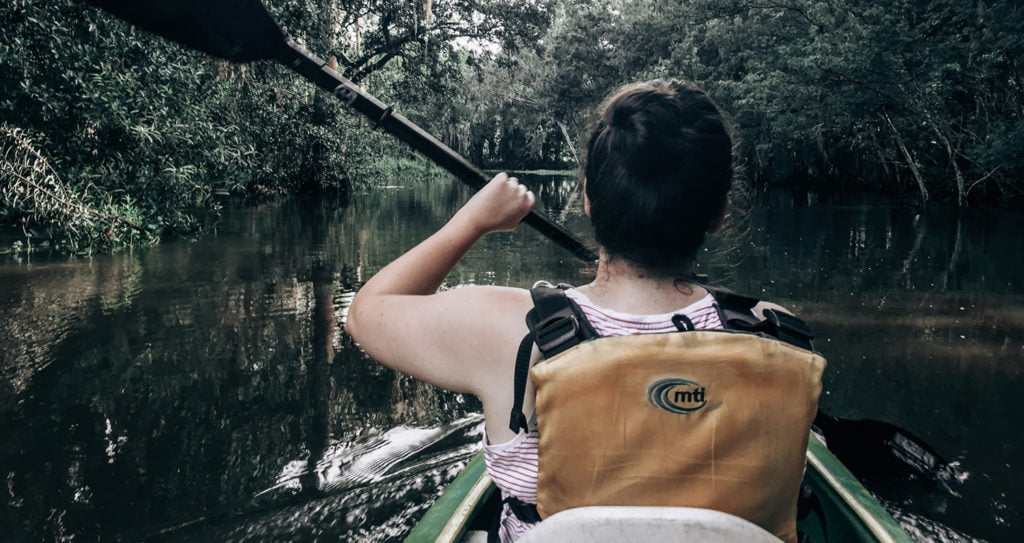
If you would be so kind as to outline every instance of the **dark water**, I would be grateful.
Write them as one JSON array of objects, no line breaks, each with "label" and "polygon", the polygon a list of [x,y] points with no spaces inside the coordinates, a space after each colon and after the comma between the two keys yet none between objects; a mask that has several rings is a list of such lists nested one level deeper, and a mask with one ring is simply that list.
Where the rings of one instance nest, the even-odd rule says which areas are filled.
[{"label": "dark water", "polygon": [[[353,196],[351,202],[282,203],[253,207],[230,205],[216,235],[196,242],[173,242],[127,254],[74,260],[0,257],[0,539],[15,541],[172,540],[389,541],[401,538],[479,443],[478,403],[394,374],[364,357],[340,329],[353,291],[376,270],[438,227],[468,195],[462,187],[446,179]],[[888,420],[920,436],[955,464],[940,481],[873,475],[866,482],[920,539],[1010,541],[1024,532],[1024,476],[1015,467],[1024,454],[1024,378],[1024,258],[1019,241],[1024,216],[991,211],[961,217],[937,209],[918,215],[909,209],[800,202],[778,195],[759,202],[746,235],[715,241],[702,269],[730,287],[784,303],[813,324],[829,364],[821,407],[836,416]],[[538,279],[579,283],[587,277],[576,261],[530,230],[487,237],[455,270],[448,282],[528,286]],[[583,230],[571,179],[532,179],[546,209],[577,231]]]}]

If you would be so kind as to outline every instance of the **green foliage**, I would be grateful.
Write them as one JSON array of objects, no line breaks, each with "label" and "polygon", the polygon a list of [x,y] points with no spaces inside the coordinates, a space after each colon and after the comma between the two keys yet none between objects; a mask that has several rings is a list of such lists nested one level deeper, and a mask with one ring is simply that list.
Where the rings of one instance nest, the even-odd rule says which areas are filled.
[{"label": "green foliage", "polygon": [[136,234],[124,235],[102,224],[83,225],[46,211],[45,205],[19,213],[8,198],[3,201],[9,219],[15,215],[28,225],[48,227],[53,240],[72,252],[106,250],[139,242],[148,242],[163,234],[189,234],[201,228],[201,217],[217,208],[211,197],[211,177],[241,173],[252,151],[237,126],[225,125],[204,99],[233,93],[230,83],[222,80],[216,63],[133,29],[107,15],[74,2],[36,3],[18,1],[0,8],[5,21],[11,22],[0,50],[0,122],[33,132],[38,155],[47,157],[55,178],[57,170],[74,202],[97,212],[135,218]]},{"label": "green foliage", "polygon": [[[396,142],[374,131],[369,123],[345,112],[345,106],[278,65],[260,64],[237,66],[203,56],[137,30],[109,15],[73,0],[45,2],[13,0],[0,6],[5,29],[0,45],[0,123],[19,134],[31,133],[32,149],[47,162],[50,179],[59,179],[66,198],[96,212],[132,218],[145,234],[119,235],[98,222],[81,223],[95,213],[79,213],[74,220],[42,198],[13,200],[15,192],[29,189],[5,173],[0,219],[42,231],[68,251],[106,250],[167,235],[189,235],[200,231],[219,211],[213,192],[227,190],[263,197],[301,192],[345,191],[354,183],[367,185],[380,164],[406,153]],[[480,0],[417,4],[393,0],[275,1],[268,6],[288,32],[319,54],[339,59],[339,69],[404,106],[457,86],[456,38],[510,46],[509,29],[538,33],[544,20],[544,1],[517,4]],[[416,113],[415,106],[410,117],[435,118],[440,126],[452,116],[434,116],[438,107]],[[4,163],[4,171],[20,171],[17,163]]]},{"label": "green foliage", "polygon": [[[574,0],[415,2],[391,0],[271,1],[269,7],[288,32],[326,58],[333,57],[342,71],[480,166],[521,169],[572,167],[590,114],[609,90],[623,83],[655,77],[682,77],[701,83],[734,115],[747,173],[757,185],[788,184],[824,191],[864,188],[900,196],[956,200],[959,204],[1021,201],[1024,194],[1024,15],[1014,3],[965,4],[948,0],[898,0],[882,6],[868,1],[792,0],[765,4],[745,1]],[[0,43],[0,125],[4,126],[0,222],[18,224],[74,252],[88,252],[201,231],[219,209],[213,192],[229,191],[263,197],[301,192],[342,191],[353,185],[387,184],[409,151],[282,67],[266,64],[236,66],[182,49],[73,0],[11,0],[0,6],[5,31]],[[111,229],[109,217],[120,217],[140,228]],[[61,196],[49,199],[39,187]]]},{"label": "green foliage", "polygon": [[97,199],[97,194],[88,190],[95,187],[87,185],[81,193],[63,181],[46,158],[36,148],[32,140],[21,130],[0,125],[0,199],[0,221],[23,225],[28,244],[17,243],[13,251],[32,248],[29,227],[53,231],[43,243],[54,244],[72,253],[87,253],[120,245],[154,240],[152,233],[140,226],[142,218],[129,199],[118,203]]},{"label": "green foliage", "polygon": [[[466,69],[466,98],[473,106],[469,131],[482,149],[475,154],[484,162],[506,164],[509,150],[486,139],[504,137],[531,166],[544,164],[544,157],[568,157],[553,117],[567,124],[570,134],[581,134],[592,110],[603,96],[620,84],[656,77],[686,78],[702,84],[734,116],[748,173],[759,185],[790,184],[824,192],[860,188],[923,199],[931,197],[959,202],[1020,202],[1024,191],[1024,149],[1020,135],[1024,121],[1024,81],[1021,76],[1024,53],[1024,11],[1012,3],[977,4],[940,0],[924,2],[900,0],[882,5],[869,1],[795,0],[768,3],[747,1],[563,0],[556,5],[546,34],[530,48],[501,54]],[[551,152],[542,149],[550,143],[558,148]]]}]

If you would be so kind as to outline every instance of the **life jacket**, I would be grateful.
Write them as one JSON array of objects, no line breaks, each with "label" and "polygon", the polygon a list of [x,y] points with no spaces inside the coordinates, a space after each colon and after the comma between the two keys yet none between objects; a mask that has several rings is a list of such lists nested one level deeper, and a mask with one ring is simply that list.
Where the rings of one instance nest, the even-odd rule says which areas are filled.
[{"label": "life jacket", "polygon": [[[787,542],[796,542],[797,499],[803,474],[809,431],[816,412],[825,360],[811,349],[812,332],[800,318],[768,309],[761,320],[751,311],[759,300],[709,288],[725,330],[696,330],[683,314],[672,318],[679,332],[599,337],[579,308],[560,287],[546,286],[531,288],[534,306],[526,318],[530,331],[519,347],[515,373],[515,397],[509,427],[515,432],[530,427],[522,409],[528,375],[536,389],[535,425],[539,435],[537,507],[513,499],[507,501],[518,518],[531,523],[568,508],[597,505],[687,506],[719,510],[751,520]],[[540,350],[543,360],[530,368],[533,344]]]}]

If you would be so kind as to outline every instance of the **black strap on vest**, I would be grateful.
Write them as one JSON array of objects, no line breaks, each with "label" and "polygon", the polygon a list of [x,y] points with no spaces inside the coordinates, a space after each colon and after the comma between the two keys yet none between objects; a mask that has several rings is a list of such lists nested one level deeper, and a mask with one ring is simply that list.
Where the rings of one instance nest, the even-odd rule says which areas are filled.
[{"label": "black strap on vest", "polygon": [[531,524],[539,523],[542,520],[534,503],[525,502],[513,496],[508,496],[502,502],[508,504],[511,511],[519,520]]},{"label": "black strap on vest", "polygon": [[[543,359],[547,359],[579,344],[599,337],[577,304],[565,295],[568,285],[537,285],[530,290],[535,307],[526,315],[526,323],[530,331],[522,340],[517,353],[514,376],[514,402],[512,407],[509,428],[516,433],[522,430],[529,431],[528,419],[522,410],[534,344],[539,348]],[[771,309],[764,310],[765,320],[757,318],[753,310],[760,300],[735,294],[728,291],[703,285],[714,298],[720,319],[725,329],[762,334],[807,350],[812,350],[811,341],[813,335],[808,325],[797,317]],[[505,501],[517,518],[528,523],[535,523],[541,520],[534,504],[509,497]],[[684,315],[676,315],[671,320],[680,332],[694,331],[694,324]]]},{"label": "black strap on vest", "polygon": [[803,320],[787,313],[771,309],[764,309],[764,320],[758,319],[752,309],[759,303],[758,299],[739,295],[725,290],[704,286],[715,299],[720,319],[725,329],[763,334],[806,350],[812,350],[813,332]]},{"label": "black strap on vest", "polygon": [[578,305],[566,296],[565,291],[570,286],[562,285],[555,287],[540,284],[530,290],[535,307],[526,315],[526,323],[530,331],[522,340],[517,353],[514,376],[514,402],[511,412],[510,429],[517,434],[520,429],[528,431],[528,421],[522,409],[530,367],[533,344],[537,345],[543,358],[550,358],[582,342],[599,337],[585,317]]}]

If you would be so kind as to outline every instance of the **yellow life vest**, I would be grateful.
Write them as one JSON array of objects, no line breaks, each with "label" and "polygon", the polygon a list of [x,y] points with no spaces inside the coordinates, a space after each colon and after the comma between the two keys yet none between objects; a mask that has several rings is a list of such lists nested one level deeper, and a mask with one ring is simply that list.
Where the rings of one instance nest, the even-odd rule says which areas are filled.
[{"label": "yellow life vest", "polygon": [[[536,420],[539,436],[538,512],[541,519],[568,508],[595,505],[689,506],[720,510],[750,520],[789,542],[796,542],[796,510],[810,427],[815,415],[825,360],[816,353],[761,334],[747,332],[690,330],[675,333],[606,337],[581,342],[542,361],[529,371],[536,390]],[[539,330],[546,328],[564,339],[565,312],[534,327],[538,345],[543,347]],[[582,312],[574,308],[569,328],[581,329]],[[736,328],[735,314],[720,310],[724,325]],[[744,326],[756,329],[755,319],[749,318]]]}]

